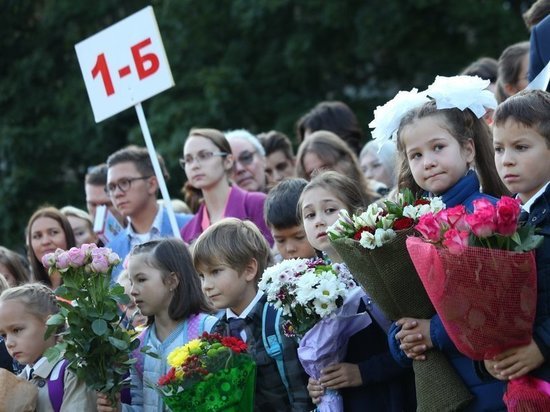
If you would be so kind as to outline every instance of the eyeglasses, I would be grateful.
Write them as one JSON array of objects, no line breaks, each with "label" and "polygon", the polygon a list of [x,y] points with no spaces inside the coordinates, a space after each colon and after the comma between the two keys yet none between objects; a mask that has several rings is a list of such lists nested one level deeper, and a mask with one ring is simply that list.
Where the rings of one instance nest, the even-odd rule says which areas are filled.
[{"label": "eyeglasses", "polygon": [[104,189],[106,193],[111,194],[115,193],[117,186],[120,191],[125,192],[129,190],[133,181],[140,180],[144,180],[148,179],[153,176],[141,176],[143,177],[123,178],[118,181],[119,182],[114,183],[110,183],[106,185]]},{"label": "eyeglasses", "polygon": [[237,161],[243,166],[247,166],[251,164],[253,161],[255,153],[256,154],[255,150],[254,152],[246,151],[244,151],[238,156]]},{"label": "eyeglasses", "polygon": [[190,165],[194,162],[200,164],[210,159],[214,156],[219,156],[223,157],[228,154],[225,152],[199,151],[195,156],[189,154],[184,157],[179,159],[179,163],[181,168],[185,168],[186,165]]}]

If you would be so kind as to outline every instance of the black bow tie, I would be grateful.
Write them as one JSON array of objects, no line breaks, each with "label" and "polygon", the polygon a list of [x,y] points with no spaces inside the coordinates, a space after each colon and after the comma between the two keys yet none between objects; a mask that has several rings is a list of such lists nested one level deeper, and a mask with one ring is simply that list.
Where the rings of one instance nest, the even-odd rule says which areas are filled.
[{"label": "black bow tie", "polygon": [[243,318],[237,318],[233,317],[228,319],[229,330],[230,336],[236,337],[240,339],[241,339],[241,333],[245,327],[247,323],[247,319]]}]

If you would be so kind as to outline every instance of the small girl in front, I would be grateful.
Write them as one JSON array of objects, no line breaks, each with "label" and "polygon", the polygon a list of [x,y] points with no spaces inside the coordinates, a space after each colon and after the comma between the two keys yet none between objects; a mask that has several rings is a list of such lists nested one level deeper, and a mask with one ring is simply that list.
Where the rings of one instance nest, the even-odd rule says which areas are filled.
[{"label": "small girl in front", "polygon": [[[56,344],[56,337],[52,336],[45,340],[46,322],[49,317],[59,312],[59,308],[54,293],[47,286],[37,283],[32,283],[4,290],[0,296],[0,335],[4,340],[9,354],[20,363],[26,365],[19,377],[30,381],[38,387],[37,412],[62,411],[96,411],[96,396],[94,391],[88,389],[84,382],[78,380],[75,374],[66,367],[66,362],[62,359],[53,365],[43,355],[46,350]],[[62,397],[59,392],[51,390],[52,385],[61,388]]]},{"label": "small girl in front", "polygon": [[[140,334],[141,346],[149,346],[149,351],[157,354],[158,358],[136,351],[137,361],[131,371],[131,404],[122,404],[122,411],[165,411],[166,407],[157,391],[152,386],[168,371],[167,356],[173,350],[200,336],[204,331],[209,332],[217,321],[216,317],[208,315],[212,310],[202,292],[199,278],[193,266],[192,259],[187,246],[179,239],[168,238],[152,241],[136,246],[130,254],[128,262],[128,271],[131,283],[131,294],[142,314],[148,317],[147,328]],[[120,404],[113,406],[104,395],[98,394],[98,411],[120,411]]]},{"label": "small girl in front", "polygon": [[[485,81],[469,76],[456,76],[452,78],[439,77],[425,92],[431,99],[426,98],[426,102],[410,109],[401,119],[397,132],[397,147],[401,162],[399,181],[399,191],[406,188],[425,196],[440,196],[447,208],[462,204],[471,213],[475,199],[485,198],[496,204],[497,198],[508,192],[500,180],[494,164],[491,131],[482,118],[485,113],[484,104],[492,108],[497,107],[493,95],[485,89]],[[390,349],[395,359],[403,365],[410,365],[411,359],[424,360],[426,350],[435,346],[445,353],[474,396],[474,400],[468,407],[467,411],[495,411],[504,410],[503,400],[504,386],[495,379],[484,383],[476,374],[473,361],[459,353],[447,334],[438,315],[430,319],[402,318],[390,327],[389,337]],[[470,105],[462,110],[453,104],[455,96],[464,99],[466,89]],[[438,108],[444,102],[445,108]]]},{"label": "small girl in front", "polygon": [[[371,410],[382,411],[415,411],[416,407],[413,381],[411,371],[400,367],[393,359],[388,348],[386,332],[387,324],[380,311],[374,309],[363,299],[357,313],[368,311],[374,321],[350,338],[344,362],[328,366],[322,372],[320,380],[309,379],[308,390],[314,403],[319,404],[325,389],[341,390],[345,412],[364,411],[366,404]],[[330,244],[326,231],[338,218],[340,209],[346,209],[350,215],[364,208],[372,202],[353,180],[337,172],[328,171],[314,177],[304,189],[298,204],[298,211],[302,218],[307,238],[313,247],[324,254],[334,263],[342,263],[342,259]]]}]

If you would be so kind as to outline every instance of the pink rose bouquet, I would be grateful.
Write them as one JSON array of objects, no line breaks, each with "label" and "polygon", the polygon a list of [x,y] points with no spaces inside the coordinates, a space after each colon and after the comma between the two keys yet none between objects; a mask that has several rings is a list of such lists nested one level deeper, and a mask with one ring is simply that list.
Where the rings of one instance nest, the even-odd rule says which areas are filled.
[{"label": "pink rose bouquet", "polygon": [[[474,360],[490,359],[508,349],[530,344],[536,309],[537,291],[537,275],[533,249],[542,242],[542,236],[535,235],[533,227],[521,226],[518,222],[521,209],[518,200],[508,197],[503,197],[494,205],[484,198],[473,202],[474,209],[472,213],[466,213],[465,208],[461,206],[422,216],[415,228],[423,237],[407,239],[407,247],[415,267],[434,306],[449,336],[459,351]],[[521,382],[513,381],[505,398],[508,405],[514,404],[526,397],[532,398],[533,391]]]},{"label": "pink rose bouquet", "polygon": [[62,356],[68,361],[68,367],[92,389],[106,393],[114,400],[117,394],[128,385],[126,378],[131,366],[135,361],[130,354],[139,346],[139,341],[133,331],[128,331],[123,325],[123,316],[118,309],[118,304],[128,304],[130,298],[124,294],[124,288],[119,284],[111,285],[111,271],[120,261],[118,255],[107,248],[101,248],[94,244],[84,244],[80,248],[74,247],[67,251],[60,249],[43,257],[42,262],[50,274],[55,271],[61,274],[63,284],[55,290],[55,295],[59,298],[60,312],[48,319],[47,337],[66,327],[60,334],[62,341],[47,351],[46,356],[52,361]]}]

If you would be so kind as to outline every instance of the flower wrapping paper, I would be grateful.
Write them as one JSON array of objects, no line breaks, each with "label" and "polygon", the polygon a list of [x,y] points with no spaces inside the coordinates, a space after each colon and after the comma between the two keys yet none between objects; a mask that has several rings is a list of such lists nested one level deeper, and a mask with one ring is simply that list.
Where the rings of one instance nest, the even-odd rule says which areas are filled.
[{"label": "flower wrapping paper", "polygon": [[[359,286],[350,291],[345,299],[342,307],[335,311],[334,315],[321,320],[300,339],[298,351],[298,357],[307,374],[315,379],[319,379],[322,369],[332,364],[342,362],[346,353],[348,340],[353,335],[371,324],[372,320],[366,312],[357,313],[360,302],[365,293]],[[317,408],[319,412],[336,412],[343,411],[343,404],[341,396],[338,392],[327,390]]]}]

